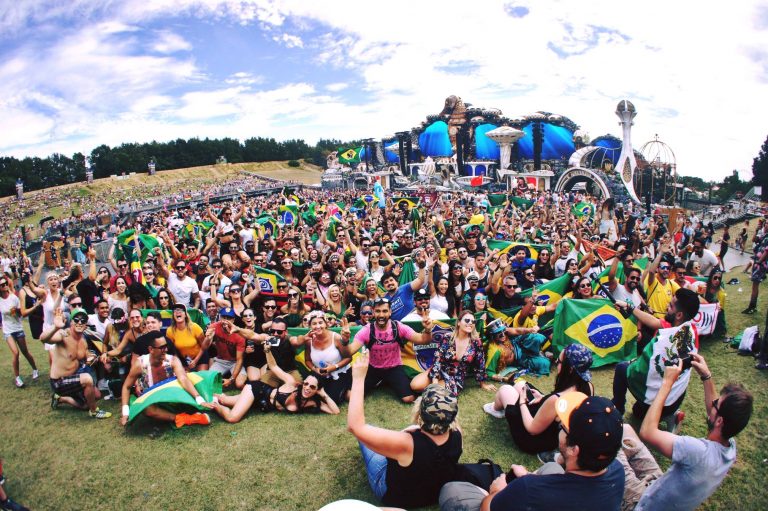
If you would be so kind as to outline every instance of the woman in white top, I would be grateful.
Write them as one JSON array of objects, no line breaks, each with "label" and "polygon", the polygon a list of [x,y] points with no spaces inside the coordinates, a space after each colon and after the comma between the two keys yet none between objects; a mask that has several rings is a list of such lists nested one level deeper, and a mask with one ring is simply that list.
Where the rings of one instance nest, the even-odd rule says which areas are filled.
[{"label": "woman in white top", "polygon": [[[56,272],[51,272],[46,275],[46,287],[39,292],[38,297],[42,303],[43,311],[43,332],[53,328],[56,308],[61,308],[63,313],[66,313],[69,309],[66,298],[74,292],[74,283],[69,286],[65,291],[61,291],[61,284],[59,276]],[[45,350],[49,352],[49,363],[52,362],[52,356],[50,352],[55,348],[55,344],[44,343]]]},{"label": "woman in white top", "polygon": [[10,280],[4,276],[0,276],[0,313],[2,316],[2,327],[3,333],[12,355],[12,365],[15,378],[15,385],[20,388],[24,385],[19,373],[19,351],[23,354],[33,370],[32,376],[33,380],[37,380],[39,376],[35,361],[28,350],[21,320],[21,310],[19,298],[11,291]]},{"label": "woman in white top", "polygon": [[435,310],[452,317],[455,311],[455,301],[452,296],[448,296],[449,284],[447,277],[442,276],[438,278],[436,285],[430,278],[429,284],[431,297],[430,300],[430,309]]},{"label": "woman in white top", "polygon": [[614,242],[618,239],[617,232],[618,232],[616,218],[614,210],[615,206],[614,200],[612,198],[608,198],[603,203],[600,210],[600,215],[599,234],[607,234],[609,241]]},{"label": "woman in white top", "polygon": [[[321,376],[326,393],[338,404],[348,399],[348,392],[351,387],[351,378],[350,367],[351,357],[344,358],[339,350],[342,340],[339,334],[328,330],[323,311],[313,311],[308,315],[310,331],[304,336],[305,344],[305,363],[308,369],[315,372]],[[341,323],[342,327],[348,326],[346,316]]]},{"label": "woman in white top", "polygon": [[122,276],[118,276],[115,281],[116,291],[109,294],[108,299],[110,314],[116,308],[122,309],[127,316],[129,307],[129,298],[126,292],[128,287],[127,282]]}]

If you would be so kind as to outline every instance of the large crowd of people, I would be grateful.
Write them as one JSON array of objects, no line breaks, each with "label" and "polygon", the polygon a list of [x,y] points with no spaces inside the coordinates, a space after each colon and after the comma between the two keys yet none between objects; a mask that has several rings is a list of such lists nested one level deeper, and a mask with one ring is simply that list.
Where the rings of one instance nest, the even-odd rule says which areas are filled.
[{"label": "large crowd of people", "polygon": [[[232,424],[255,412],[339,414],[347,402],[348,429],[358,440],[373,494],[386,506],[407,507],[440,503],[441,509],[694,509],[718,488],[736,457],[734,438],[749,422],[753,397],[740,385],[731,383],[717,391],[710,366],[698,350],[700,338],[693,321],[702,303],[724,303],[722,258],[730,240],[713,240],[713,231],[694,217],[669,218],[581,194],[517,189],[509,197],[477,192],[394,194],[375,187],[375,193],[302,188],[212,205],[203,193],[197,208],[141,213],[119,230],[89,232],[60,260],[61,269],[48,267],[44,253],[35,264],[21,252],[6,257],[0,284],[0,308],[4,335],[13,358],[14,384],[23,388],[22,356],[38,380],[42,361],[33,359],[26,344],[40,340],[48,353],[52,409],[70,405],[100,420],[113,415],[98,405],[101,398],[121,399],[120,422],[130,423],[132,399],[172,379],[189,395],[190,406],[183,412],[156,402],[142,409],[143,420],[166,421],[178,427],[209,424],[215,415]],[[580,342],[552,349],[552,337],[561,334],[539,319],[556,311],[561,300],[605,299],[606,292],[626,317],[634,317],[638,323],[637,357],[616,365],[612,398],[598,396],[591,377],[594,353]],[[507,421],[512,442],[523,452],[535,454],[546,464],[532,473],[517,465],[484,488],[457,475],[462,446],[457,397],[473,380],[488,394],[487,414]],[[392,432],[365,423],[364,396],[386,387],[403,403],[414,403],[414,426]],[[680,436],[681,406],[693,374],[703,381],[708,431],[706,438]],[[754,313],[760,285],[768,269],[768,222],[759,218],[754,240],[753,299],[745,313]],[[223,391],[205,397],[194,383],[196,374],[220,374]],[[643,421],[639,433],[623,422],[628,390],[636,401],[631,411]],[[561,277],[568,287],[558,300],[539,294],[542,287]],[[556,373],[553,391],[544,394],[526,376]],[[93,242],[113,239],[106,262],[99,264]],[[672,467],[663,473],[645,445],[672,459]],[[654,380],[649,369],[662,345],[668,357]],[[122,229],[134,229],[133,243],[127,251]],[[416,370],[405,362],[418,358]]]}]

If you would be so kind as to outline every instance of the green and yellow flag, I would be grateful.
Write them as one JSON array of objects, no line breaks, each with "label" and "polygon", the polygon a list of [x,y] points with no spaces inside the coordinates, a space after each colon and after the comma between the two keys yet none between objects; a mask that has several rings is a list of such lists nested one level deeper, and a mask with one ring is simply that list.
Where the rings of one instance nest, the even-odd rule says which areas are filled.
[{"label": "green and yellow flag", "polygon": [[286,280],[283,276],[271,270],[254,265],[252,271],[258,279],[260,292],[271,293],[277,293],[277,284]]},{"label": "green and yellow flag", "polygon": [[278,207],[278,214],[281,222],[285,225],[294,225],[298,224],[299,215],[298,212],[298,207],[294,205],[282,205]]},{"label": "green and yellow flag", "polygon": [[340,163],[359,163],[361,160],[360,156],[362,151],[362,147],[358,147],[356,148],[342,149],[340,148],[338,152],[338,158]]},{"label": "green and yellow flag", "polygon": [[406,209],[410,211],[412,209],[419,206],[421,198],[417,197],[402,197],[398,198],[394,198],[393,203],[396,209]]},{"label": "green and yellow flag", "polygon": [[580,219],[584,217],[593,217],[595,212],[595,208],[593,204],[586,202],[581,202],[574,205],[572,209],[572,213],[578,218]]},{"label": "green and yellow flag", "polygon": [[635,355],[638,331],[635,317],[625,319],[608,299],[599,298],[591,299],[569,299],[561,300],[555,314],[552,346],[559,352],[570,344],[577,343],[584,345],[593,352],[593,367],[629,360]]},{"label": "green and yellow flag", "polygon": [[510,257],[514,256],[517,250],[517,247],[521,247],[525,249],[528,257],[536,259],[540,250],[547,249],[552,250],[552,246],[548,244],[537,244],[513,242],[502,240],[487,240],[487,246],[490,251],[499,250],[498,256],[499,255],[506,253],[510,255]]},{"label": "green and yellow flag", "polygon": [[[173,411],[181,411],[185,409],[192,409],[200,411],[207,411],[204,407],[198,405],[193,397],[181,385],[175,376],[160,382],[144,391],[138,398],[132,398],[129,411],[128,422],[131,422],[149,406],[154,405]],[[187,377],[206,402],[210,402],[214,394],[222,393],[222,379],[221,374],[215,371],[200,371],[187,373]]]},{"label": "green and yellow flag", "polygon": [[524,197],[514,196],[510,196],[510,202],[518,208],[525,210],[529,209],[534,204],[534,200],[525,199]]}]

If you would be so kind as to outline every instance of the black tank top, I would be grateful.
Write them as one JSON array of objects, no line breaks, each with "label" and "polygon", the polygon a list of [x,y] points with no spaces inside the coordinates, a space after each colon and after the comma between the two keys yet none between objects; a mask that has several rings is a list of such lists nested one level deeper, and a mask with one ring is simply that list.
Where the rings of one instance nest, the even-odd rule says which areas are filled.
[{"label": "black tank top", "polygon": [[414,448],[413,459],[410,465],[406,467],[400,466],[396,460],[388,458],[386,478],[387,491],[382,499],[383,505],[407,508],[421,507],[436,504],[441,487],[446,483],[454,479],[458,461],[462,452],[461,433],[457,431],[451,431],[448,439],[443,445],[436,445],[430,436],[419,430],[407,432],[413,436]]}]

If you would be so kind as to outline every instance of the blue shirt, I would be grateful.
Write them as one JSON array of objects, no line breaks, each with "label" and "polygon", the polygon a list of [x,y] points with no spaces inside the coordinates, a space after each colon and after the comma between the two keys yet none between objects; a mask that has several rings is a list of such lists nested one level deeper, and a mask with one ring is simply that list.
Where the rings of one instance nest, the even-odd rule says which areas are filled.
[{"label": "blue shirt", "polygon": [[410,283],[402,284],[391,296],[389,293],[385,296],[390,300],[391,314],[391,318],[400,321],[416,307],[413,299],[414,293]]}]

